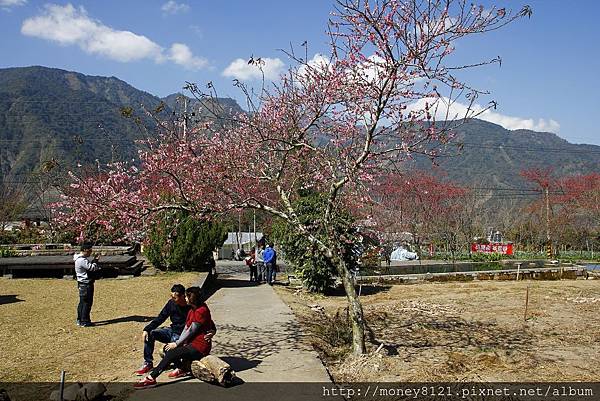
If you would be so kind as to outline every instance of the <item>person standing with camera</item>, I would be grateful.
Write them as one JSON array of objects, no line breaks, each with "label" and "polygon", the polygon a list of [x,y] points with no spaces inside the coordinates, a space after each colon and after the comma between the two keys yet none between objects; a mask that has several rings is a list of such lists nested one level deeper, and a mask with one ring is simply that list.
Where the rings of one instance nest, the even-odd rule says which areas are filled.
[{"label": "person standing with camera", "polygon": [[79,295],[79,302],[77,310],[77,325],[81,327],[89,327],[93,326],[90,316],[93,303],[95,278],[92,272],[97,272],[102,268],[97,264],[99,256],[95,255],[92,261],[88,260],[92,253],[92,243],[84,243],[81,247],[81,253],[74,255],[76,277]]}]

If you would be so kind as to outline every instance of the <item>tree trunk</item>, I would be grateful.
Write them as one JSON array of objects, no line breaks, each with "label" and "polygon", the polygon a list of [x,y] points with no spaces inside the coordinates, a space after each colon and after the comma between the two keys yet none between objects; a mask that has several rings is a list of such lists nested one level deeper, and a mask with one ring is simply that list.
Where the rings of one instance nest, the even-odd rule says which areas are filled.
[{"label": "tree trunk", "polygon": [[200,360],[191,362],[191,370],[194,377],[207,382],[215,382],[223,386],[227,386],[231,385],[235,377],[235,373],[229,364],[217,357],[212,355],[208,355]]},{"label": "tree trunk", "polygon": [[366,352],[364,331],[364,318],[362,306],[357,296],[354,284],[354,280],[346,264],[340,256],[337,261],[336,266],[344,287],[348,302],[351,322],[352,322],[352,333],[353,337],[352,344],[353,353],[357,355],[363,354]]}]

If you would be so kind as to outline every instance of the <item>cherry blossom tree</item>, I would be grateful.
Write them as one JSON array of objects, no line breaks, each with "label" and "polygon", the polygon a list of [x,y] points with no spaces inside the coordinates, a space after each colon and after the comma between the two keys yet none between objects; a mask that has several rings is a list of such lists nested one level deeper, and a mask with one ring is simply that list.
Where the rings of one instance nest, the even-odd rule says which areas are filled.
[{"label": "cherry blossom tree", "polygon": [[[383,0],[377,1],[339,0],[329,25],[330,55],[309,58],[308,45],[303,43],[304,55],[299,55],[293,47],[286,52],[293,64],[279,81],[266,84],[256,92],[239,82],[234,83],[247,95],[248,113],[222,118],[217,114],[193,127],[176,125],[161,133],[156,140],[149,140],[136,165],[121,163],[86,178],[74,174],[65,202],[60,205],[65,223],[82,226],[92,221],[109,229],[121,228],[129,237],[143,235],[145,224],[163,210],[181,209],[202,219],[242,208],[259,209],[288,222],[335,265],[347,296],[353,332],[353,352],[365,353],[363,310],[355,292],[353,279],[343,257],[345,238],[337,235],[333,223],[340,210],[368,202],[368,187],[383,174],[396,168],[417,153],[436,158],[451,143],[456,125],[477,114],[471,106],[485,92],[460,81],[461,71],[500,61],[500,58],[464,65],[456,65],[452,60],[456,42],[463,38],[499,29],[518,18],[532,14],[528,6],[515,13],[503,8],[476,6],[462,0]],[[294,207],[299,192],[307,189],[323,193],[327,204],[319,221],[303,224]],[[190,83],[187,87],[198,99],[211,98],[216,94],[211,84],[204,90]],[[467,103],[464,115],[451,115],[450,106],[457,102]],[[313,235],[315,225],[330,234],[324,238]],[[252,58],[249,63],[260,69],[263,60]]]}]

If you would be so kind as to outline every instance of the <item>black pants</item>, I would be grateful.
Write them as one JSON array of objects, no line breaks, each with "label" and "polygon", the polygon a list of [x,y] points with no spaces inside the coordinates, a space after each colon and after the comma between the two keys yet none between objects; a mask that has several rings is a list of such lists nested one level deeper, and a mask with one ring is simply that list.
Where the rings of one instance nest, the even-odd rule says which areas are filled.
[{"label": "black pants", "polygon": [[91,323],[90,313],[92,308],[93,303],[94,291],[94,283],[84,283],[78,282],[79,300],[79,304],[77,310],[77,320],[82,324]]},{"label": "black pants", "polygon": [[196,360],[200,360],[204,355],[190,345],[184,345],[171,350],[166,352],[165,355],[159,364],[150,372],[150,376],[156,379],[162,372],[166,370],[171,363],[174,363],[176,368],[180,368],[182,364],[182,360],[192,361]]},{"label": "black pants", "polygon": [[252,264],[250,267],[250,281],[259,281],[258,274],[257,266],[256,264]]}]

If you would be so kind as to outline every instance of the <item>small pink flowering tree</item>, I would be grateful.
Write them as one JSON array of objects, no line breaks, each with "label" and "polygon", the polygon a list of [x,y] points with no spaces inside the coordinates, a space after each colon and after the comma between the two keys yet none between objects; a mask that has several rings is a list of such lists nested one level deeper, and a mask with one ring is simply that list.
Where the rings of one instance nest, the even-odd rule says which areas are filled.
[{"label": "small pink flowering tree", "polygon": [[[250,113],[228,118],[216,118],[191,130],[176,129],[149,144],[149,149],[141,154],[138,168],[119,164],[103,175],[84,179],[73,177],[76,188],[61,207],[76,213],[65,219],[75,224],[84,224],[94,219],[108,228],[121,227],[130,235],[138,235],[149,220],[162,210],[181,209],[202,217],[241,208],[258,208],[290,223],[335,265],[347,295],[353,334],[353,351],[358,354],[365,353],[363,309],[356,295],[352,276],[343,256],[345,238],[338,236],[334,226],[335,217],[342,208],[355,209],[368,200],[370,186],[382,174],[394,169],[415,153],[436,157],[452,139],[453,122],[436,123],[436,115],[450,121],[477,115],[470,107],[482,92],[461,82],[458,71],[494,62],[500,59],[462,66],[455,65],[450,61],[455,42],[461,38],[497,29],[530,12],[527,6],[516,14],[503,9],[470,6],[464,1],[383,0],[379,1],[339,0],[330,24],[331,55],[308,60],[308,49],[301,58],[292,49],[287,53],[294,64],[279,81],[265,86],[257,95],[238,83],[247,95]],[[327,201],[319,221],[303,224],[295,207],[295,202],[302,190],[320,191]],[[468,105],[462,116],[449,113],[451,105],[461,100]],[[212,96],[189,84],[188,89],[200,99]],[[325,237],[315,235],[316,230],[328,233]],[[259,69],[262,61],[251,59]]]}]

